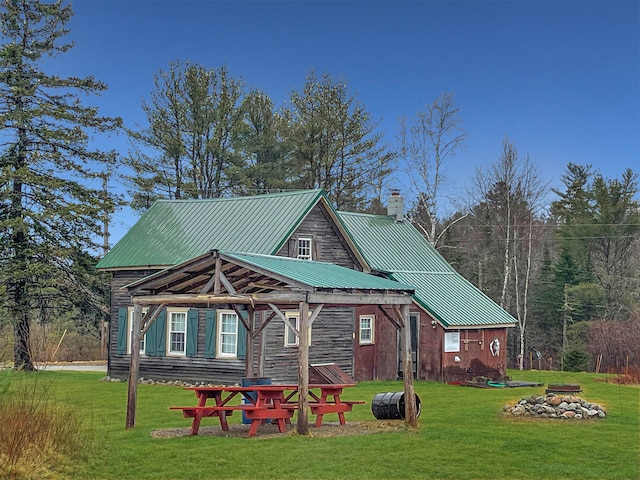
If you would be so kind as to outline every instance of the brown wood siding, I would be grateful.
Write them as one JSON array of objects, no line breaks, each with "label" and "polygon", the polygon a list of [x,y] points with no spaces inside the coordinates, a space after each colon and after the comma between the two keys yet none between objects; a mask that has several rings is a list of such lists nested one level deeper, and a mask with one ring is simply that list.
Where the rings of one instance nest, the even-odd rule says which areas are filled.
[{"label": "brown wood siding", "polygon": [[[354,309],[350,307],[334,308],[325,307],[315,320],[312,327],[311,344],[309,350],[309,363],[335,363],[346,373],[351,376],[353,371],[353,352],[352,348],[353,340]],[[266,328],[265,363],[264,376],[272,379],[273,382],[296,382],[298,378],[298,347],[284,347],[285,324],[275,317]]]},{"label": "brown wood siding", "polygon": [[[360,345],[357,338],[359,325],[357,321],[354,330],[356,338],[354,343],[355,371],[354,379],[358,381],[371,380],[397,380],[398,368],[398,331],[394,324],[385,317],[376,306],[361,306],[356,309],[356,320],[361,315],[375,314],[375,328],[374,345]],[[391,308],[386,308],[387,312],[395,319],[395,315]]]},{"label": "brown wood siding", "polygon": [[[140,360],[140,376],[147,379],[195,381],[228,384],[239,383],[245,375],[245,361],[233,359],[205,359],[206,331],[206,309],[199,309],[197,357],[167,356],[158,357],[141,355]],[[352,375],[353,367],[352,336],[354,321],[354,309],[350,307],[341,308],[324,308],[313,323],[312,340],[309,353],[310,363],[337,363],[347,374]],[[284,323],[275,318],[265,330],[266,336],[265,376],[272,378],[274,382],[297,381],[298,348],[284,346]],[[110,355],[108,373],[111,377],[124,379],[128,376],[130,356],[117,354],[117,321],[119,308],[131,307],[130,297],[120,287],[152,272],[140,271],[123,271],[114,273],[112,280],[112,320],[110,330]]]},{"label": "brown wood siding", "polygon": [[441,364],[442,360],[443,338],[443,329],[436,321],[434,329],[434,319],[424,311],[420,311],[420,330],[421,334],[419,340],[418,378],[423,380],[434,381],[441,381],[442,377],[442,371]]},{"label": "brown wood siding", "polygon": [[[479,376],[496,379],[500,379],[506,374],[506,328],[497,328],[495,329],[467,330],[460,329],[460,352],[443,352],[444,376],[444,381],[469,381]],[[500,343],[500,353],[496,357],[491,354],[490,343],[497,338]],[[454,357],[458,357],[461,361],[456,361]]]},{"label": "brown wood siding", "polygon": [[[144,378],[163,380],[173,380],[196,381],[233,384],[239,383],[241,378],[245,376],[245,361],[233,359],[208,359],[204,356],[206,340],[206,309],[199,309],[197,351],[197,357],[169,356],[151,356],[140,355],[140,376]],[[134,271],[121,271],[113,272],[112,279],[110,337],[108,374],[114,378],[124,379],[128,377],[130,358],[129,354],[123,355],[117,353],[118,309],[132,306],[130,296],[121,287],[150,274],[154,272],[149,270],[138,270]]]},{"label": "brown wood siding", "polygon": [[[324,207],[319,204],[312,209],[292,235],[291,238],[306,237],[312,238],[314,243],[314,260],[332,263],[352,269],[362,270],[352,253],[347,247],[346,241],[339,233]],[[281,256],[292,256],[294,253],[290,251],[290,246],[287,242],[276,255]],[[320,257],[316,258],[315,254],[316,250],[319,243]]]}]

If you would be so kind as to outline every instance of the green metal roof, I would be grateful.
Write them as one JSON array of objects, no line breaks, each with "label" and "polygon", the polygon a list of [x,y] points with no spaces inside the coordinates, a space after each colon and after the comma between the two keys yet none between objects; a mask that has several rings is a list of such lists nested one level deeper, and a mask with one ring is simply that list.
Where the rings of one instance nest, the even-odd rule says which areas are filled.
[{"label": "green metal roof", "polygon": [[151,207],[98,264],[96,268],[105,269],[153,266],[158,267],[178,264],[214,249],[265,254],[275,254],[306,215],[325,194],[321,190],[309,190],[245,197],[202,200],[158,200]]},{"label": "green metal roof", "polygon": [[390,277],[402,283],[415,286],[414,300],[429,312],[446,327],[456,327],[508,325],[513,326],[514,318],[452,268],[448,263],[416,229],[408,220],[398,222],[389,216],[337,212],[340,218],[372,269],[389,273]]},{"label": "green metal roof", "polygon": [[513,326],[514,320],[508,313],[462,276],[454,272],[399,272],[391,274],[391,278],[415,287],[414,299],[446,327],[456,327],[502,325]]},{"label": "green metal roof", "polygon": [[369,264],[375,270],[389,272],[406,270],[413,271],[425,271],[456,272],[446,260],[436,252],[420,233],[407,221],[398,222],[389,216],[338,212],[338,215],[343,222]]},{"label": "green metal roof", "polygon": [[361,272],[337,265],[329,263],[297,259],[286,257],[241,253],[220,252],[228,257],[287,278],[312,287],[322,289],[340,289],[391,290],[414,291],[413,287],[407,284]]}]

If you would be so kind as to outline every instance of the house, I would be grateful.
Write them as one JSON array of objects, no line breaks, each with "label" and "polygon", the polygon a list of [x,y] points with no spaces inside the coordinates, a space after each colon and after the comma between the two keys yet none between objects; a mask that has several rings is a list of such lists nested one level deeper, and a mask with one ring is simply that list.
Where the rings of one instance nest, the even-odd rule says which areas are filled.
[{"label": "house", "polygon": [[[335,363],[356,380],[395,379],[402,371],[399,333],[401,319],[398,306],[410,295],[411,350],[416,379],[461,380],[475,375],[502,376],[505,368],[506,328],[513,326],[513,318],[455,272],[401,214],[401,202],[393,198],[391,217],[337,212],[320,189],[227,199],[157,201],[98,264],[98,268],[112,273],[110,341],[108,368],[110,376],[123,379],[128,375],[133,319],[133,293],[159,297],[153,321],[140,343],[140,375],[147,378],[236,383],[244,376],[265,376],[277,381],[295,381],[297,377],[300,316],[297,299],[301,293],[317,298],[309,339],[309,363]],[[229,294],[229,304],[177,304],[173,301],[182,293],[204,294],[215,286],[219,291]],[[237,293],[250,294],[260,301],[242,305],[237,302]]]}]

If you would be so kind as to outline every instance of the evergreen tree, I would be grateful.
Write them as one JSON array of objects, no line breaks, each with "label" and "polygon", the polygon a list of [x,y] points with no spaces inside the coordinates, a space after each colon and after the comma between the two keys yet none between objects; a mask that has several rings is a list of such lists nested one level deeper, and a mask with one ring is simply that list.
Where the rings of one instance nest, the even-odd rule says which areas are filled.
[{"label": "evergreen tree", "polygon": [[16,368],[33,369],[30,347],[30,324],[38,305],[63,278],[71,288],[77,290],[82,284],[72,270],[71,252],[92,246],[100,232],[102,213],[113,208],[113,203],[99,187],[93,188],[96,178],[115,160],[115,155],[92,150],[88,134],[110,131],[118,127],[120,121],[99,116],[96,108],[82,105],[78,95],[104,91],[106,86],[93,78],[60,77],[48,74],[40,68],[46,59],[68,51],[73,44],[61,41],[68,32],[65,27],[72,15],[71,7],[61,1],[49,2],[34,0],[3,0],[0,9],[1,43],[0,48],[0,115],[3,127],[0,155],[0,238],[1,281],[7,286],[4,293],[8,316],[14,327],[14,364]]},{"label": "evergreen tree", "polygon": [[[286,125],[286,119],[275,110],[273,102],[267,94],[258,90],[254,90],[247,95],[243,103],[244,121],[240,136],[239,147],[245,159],[245,179],[239,182],[238,193],[245,194],[254,194],[267,193],[287,188],[291,180],[292,171],[289,164],[289,150],[288,145],[284,140]],[[246,192],[241,189],[246,188]]]},{"label": "evergreen tree", "polygon": [[161,70],[156,74],[149,102],[143,102],[142,107],[147,117],[148,127],[139,131],[129,132],[137,147],[126,161],[135,173],[125,178],[131,186],[132,208],[145,211],[157,198],[215,198],[234,192],[243,181],[245,168],[242,157],[237,147],[243,126],[243,116],[244,82],[239,78],[232,77],[224,66],[218,69],[209,69],[197,64],[172,62],[167,70]]},{"label": "evergreen tree", "polygon": [[312,70],[307,77],[302,91],[292,91],[287,117],[290,123],[287,140],[291,148],[292,165],[296,178],[292,183],[293,187],[305,189],[323,188],[339,210],[363,211],[368,205],[368,199],[376,195],[379,178],[387,176],[391,171],[391,163],[394,157],[382,143],[382,134],[376,131],[377,126],[366,109],[359,103],[356,97],[349,94],[346,82],[333,80],[327,73],[319,79]]}]

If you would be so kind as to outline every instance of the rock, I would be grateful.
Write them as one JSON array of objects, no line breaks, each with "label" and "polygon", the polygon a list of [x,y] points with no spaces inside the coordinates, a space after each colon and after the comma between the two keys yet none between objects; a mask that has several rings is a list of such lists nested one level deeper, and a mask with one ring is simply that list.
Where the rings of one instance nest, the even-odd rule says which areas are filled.
[{"label": "rock", "polygon": [[549,404],[553,406],[557,406],[561,404],[562,403],[562,399],[561,398],[557,396],[553,396],[548,402]]},{"label": "rock", "polygon": [[503,412],[516,416],[530,416],[540,418],[552,418],[573,419],[577,420],[586,419],[606,418],[606,413],[600,405],[590,403],[578,397],[571,395],[562,395],[548,394],[545,396],[538,396],[524,397],[514,406],[508,404],[503,406]]}]

